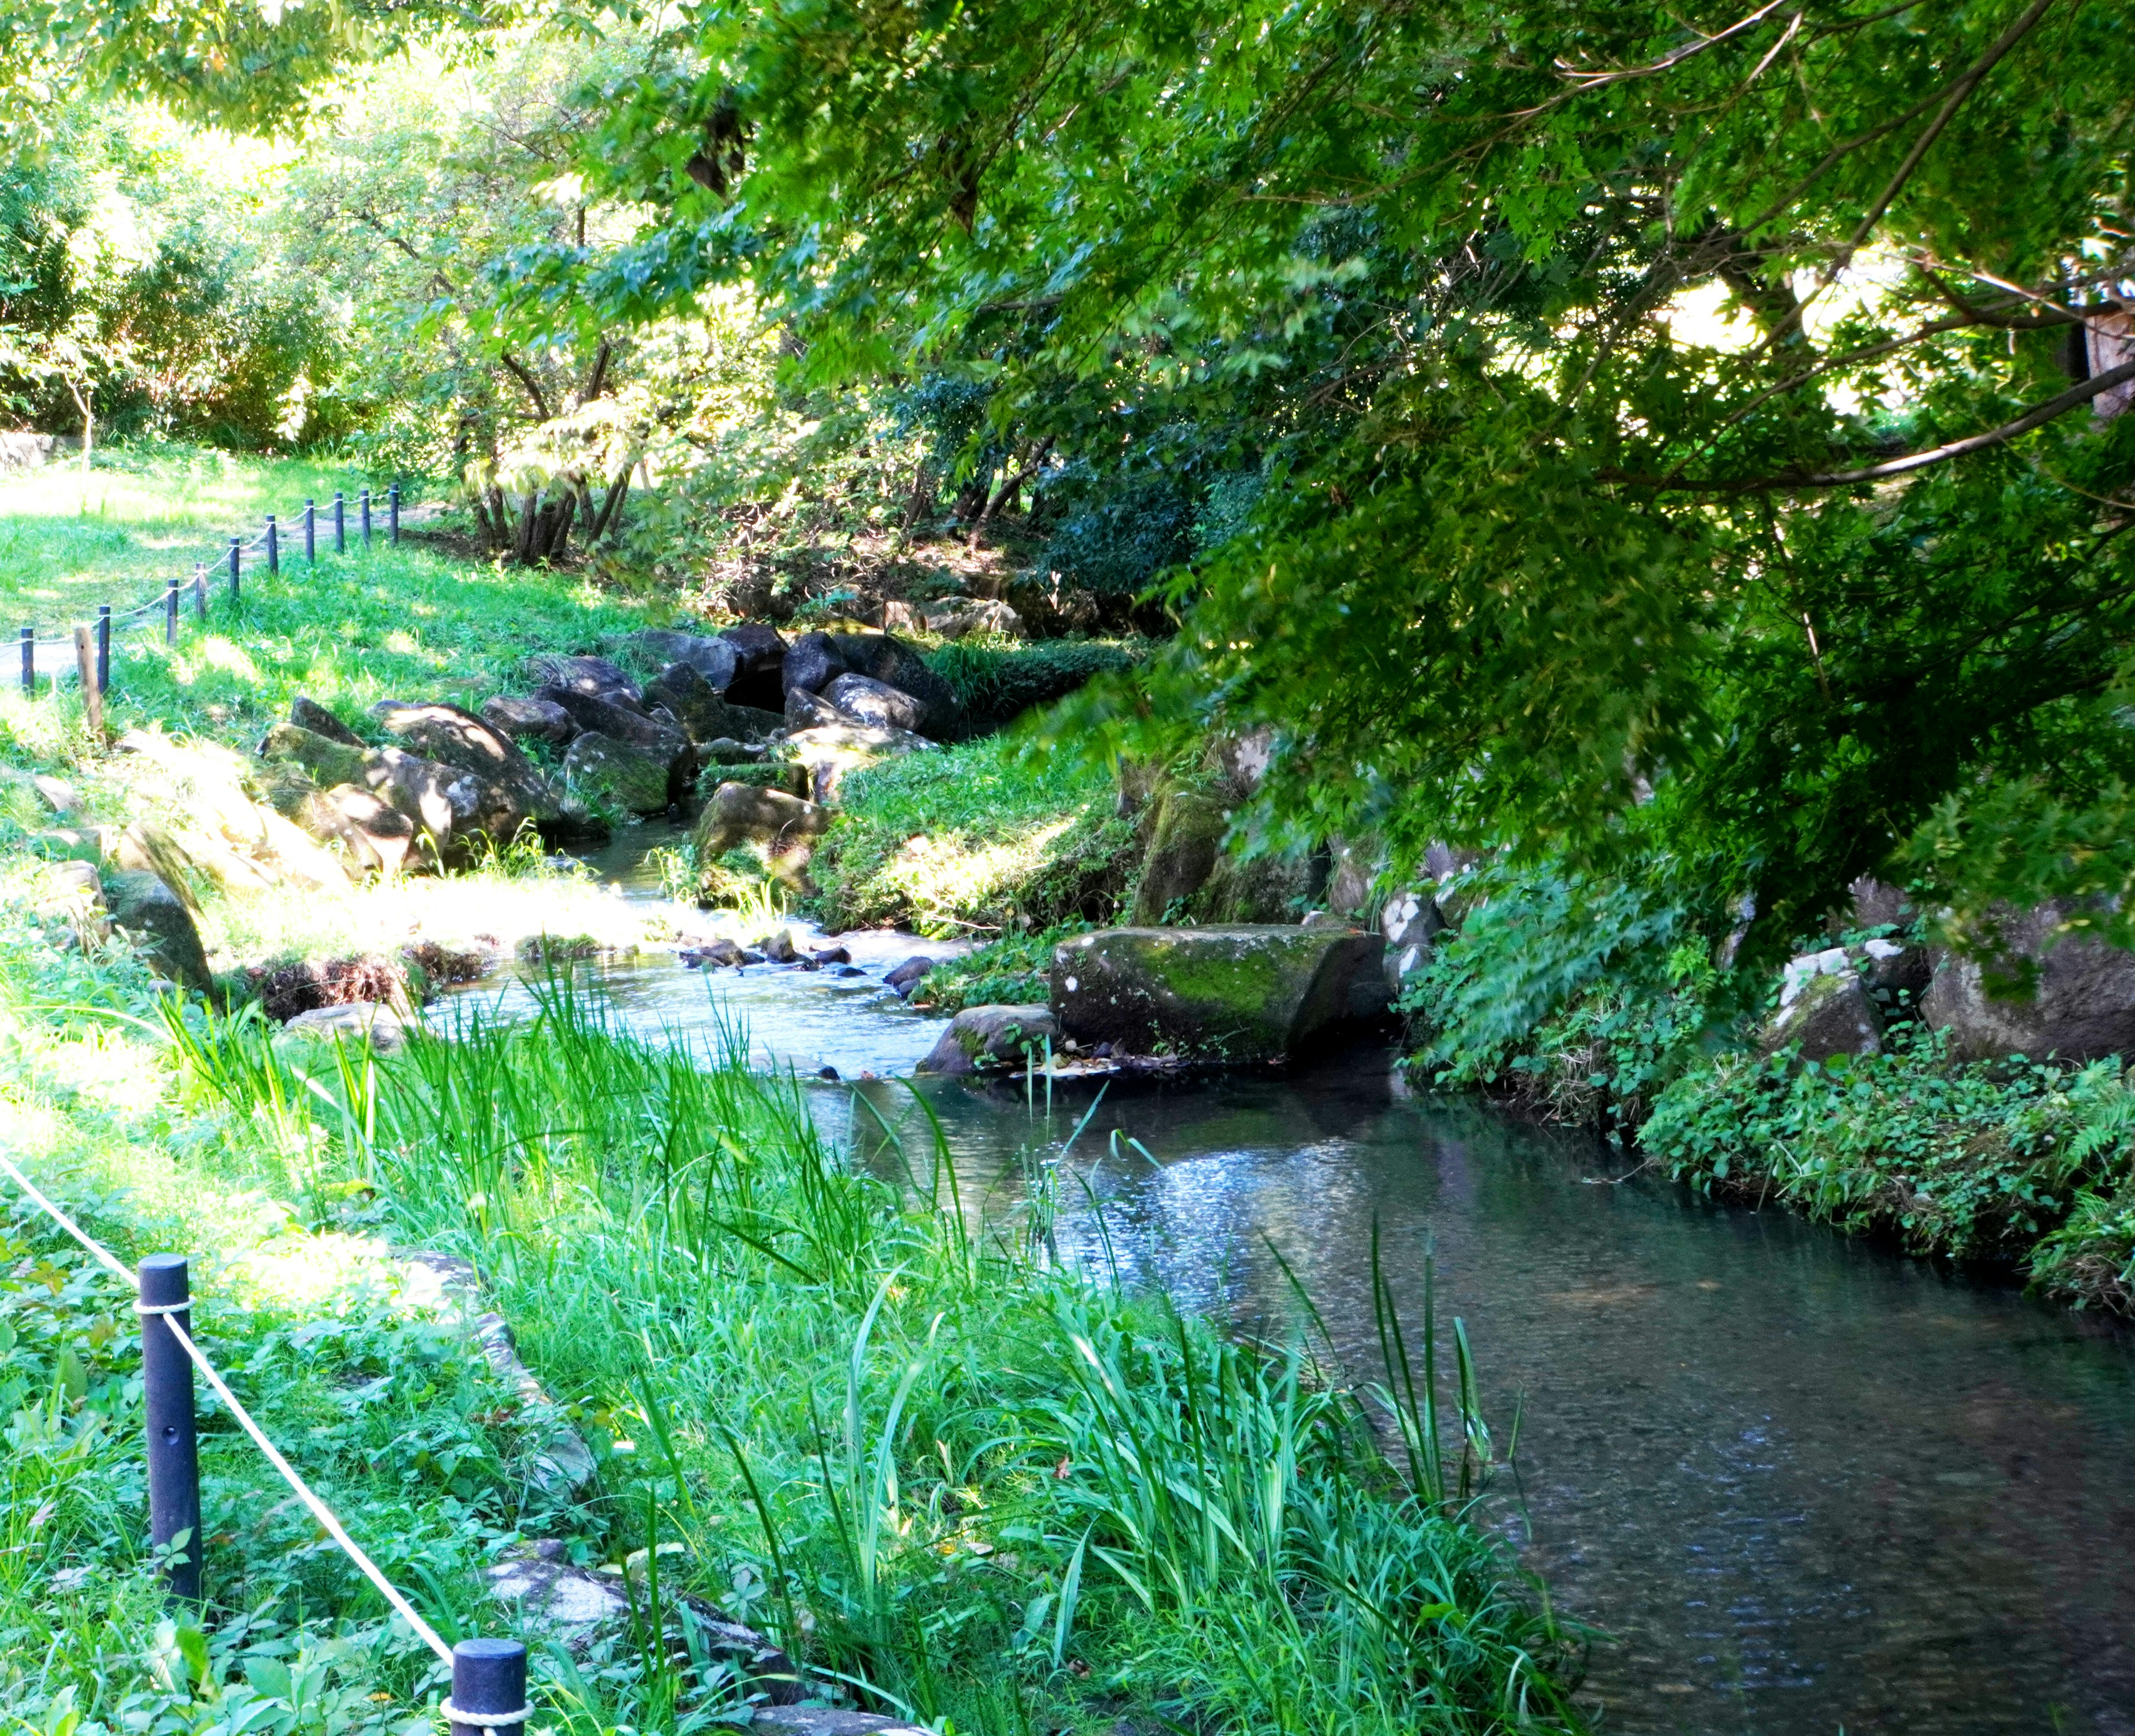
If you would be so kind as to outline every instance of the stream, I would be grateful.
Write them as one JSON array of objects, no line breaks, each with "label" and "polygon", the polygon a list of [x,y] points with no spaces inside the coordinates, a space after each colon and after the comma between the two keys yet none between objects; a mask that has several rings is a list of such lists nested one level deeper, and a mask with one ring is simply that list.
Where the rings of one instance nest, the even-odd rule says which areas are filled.
[{"label": "stream", "polygon": [[[1527,1126],[1468,1102],[1410,1096],[1393,1078],[1390,1050],[1372,1047],[1294,1077],[1112,1086],[1075,1140],[1057,1234],[1065,1257],[1168,1288],[1189,1306],[1280,1336],[1295,1312],[1276,1249],[1314,1299],[1350,1379],[1381,1379],[1369,1258],[1375,1222],[1403,1319],[1420,1330],[1425,1250],[1435,1258],[1440,1328],[1464,1318],[1498,1438],[1520,1414],[1517,1480],[1498,1484],[1498,1521],[1564,1612],[1602,1630],[1581,1694],[1607,1730],[1640,1733],[2077,1733],[2135,1736],[2135,1333],[1771,1210],[1714,1204],[1644,1171],[1593,1140]],[[644,1032],[746,1030],[753,1057],[806,1074],[827,1064],[855,1084],[809,1084],[819,1118],[868,1162],[889,1164],[885,1124],[922,1161],[931,1128],[903,1082],[941,1029],[881,987],[880,972],[925,943],[879,936],[853,950],[864,974],[685,971],[671,955],[587,972],[621,1021]],[[969,1210],[1006,1211],[1034,1164],[1058,1159],[1094,1095],[932,1081],[917,1086],[941,1120]],[[622,848],[601,867],[636,899],[659,896]],[[474,991],[508,1013],[533,1005],[524,987]]]}]

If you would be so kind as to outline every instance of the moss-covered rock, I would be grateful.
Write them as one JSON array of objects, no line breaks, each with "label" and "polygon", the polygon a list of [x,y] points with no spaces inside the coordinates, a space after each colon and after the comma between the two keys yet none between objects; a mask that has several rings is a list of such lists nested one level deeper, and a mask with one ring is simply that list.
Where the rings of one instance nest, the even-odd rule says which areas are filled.
[{"label": "moss-covered rock", "polygon": [[1060,1028],[1051,1009],[1042,1004],[990,1005],[967,1007],[957,1014],[927,1057],[919,1064],[917,1071],[943,1076],[963,1076],[992,1069],[1023,1066],[1029,1057],[1043,1058],[1048,1050],[1060,1047]]},{"label": "moss-covered rock", "polygon": [[122,870],[104,876],[104,894],[112,926],[128,935],[153,971],[186,987],[205,992],[211,985],[203,945],[190,912],[174,890],[153,872]]},{"label": "moss-covered rock", "polygon": [[1298,1059],[1310,1037],[1348,1015],[1353,987],[1360,972],[1378,972],[1382,938],[1334,926],[1239,925],[1228,927],[1118,929],[1073,937],[1056,948],[1050,980],[1051,1005],[1066,1035],[1087,1045],[1103,1041],[1130,1053],[1240,1063]]},{"label": "moss-covered rock", "polygon": [[1221,841],[1229,818],[1219,802],[1194,791],[1174,785],[1159,795],[1150,827],[1150,839],[1130,919],[1136,927],[1154,927],[1188,913],[1191,902],[1208,881],[1221,854]]}]

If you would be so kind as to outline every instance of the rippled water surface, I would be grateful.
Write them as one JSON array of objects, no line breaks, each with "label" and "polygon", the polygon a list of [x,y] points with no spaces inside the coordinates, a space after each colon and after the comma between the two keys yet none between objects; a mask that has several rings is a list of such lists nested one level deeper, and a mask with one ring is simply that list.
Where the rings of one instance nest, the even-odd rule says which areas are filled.
[{"label": "rippled water surface", "polygon": [[[1305,1076],[1109,1090],[1066,1157],[1098,1205],[1068,1187],[1063,1251],[1258,1329],[1283,1331],[1293,1308],[1276,1252],[1311,1292],[1351,1377],[1377,1378],[1369,1259],[1375,1220],[1402,1309],[1420,1318],[1424,1249],[1435,1249],[1440,1312],[1465,1319],[1497,1426],[1521,1411],[1519,1489],[1505,1485],[1502,1521],[1566,1612],[1606,1630],[1587,1684],[1608,1729],[1659,1733],[2135,1733],[2135,1343],[2125,1331],[1767,1210],[1709,1205],[1586,1142],[1509,1123],[1474,1106],[1405,1098],[1376,1050]],[[884,995],[873,978],[906,948],[893,940],[868,977],[685,972],[667,959],[599,977],[624,1019],[644,1030],[745,1018],[758,1055],[804,1069],[906,1074],[940,1029]],[[1032,1164],[1053,1161],[1092,1100],[933,1082],[920,1087],[942,1119],[970,1207],[1009,1210]],[[853,1087],[816,1086],[818,1114],[884,1164],[876,1114],[854,1116]],[[885,1083],[857,1087],[909,1142],[930,1137],[908,1089]]]}]

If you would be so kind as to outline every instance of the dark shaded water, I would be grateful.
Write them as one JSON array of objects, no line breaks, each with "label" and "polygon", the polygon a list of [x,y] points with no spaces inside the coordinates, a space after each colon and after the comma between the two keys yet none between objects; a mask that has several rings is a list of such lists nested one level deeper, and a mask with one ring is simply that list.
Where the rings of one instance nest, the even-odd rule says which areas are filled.
[{"label": "dark shaded water", "polygon": [[[1607,1729],[1658,1733],[2135,1733],[2135,1339],[2124,1331],[1806,1224],[1787,1212],[1715,1205],[1643,1174],[1591,1143],[1506,1122],[1478,1106],[1406,1098],[1377,1052],[1291,1080],[1245,1079],[1110,1092],[1068,1155],[1103,1215],[1070,1186],[1058,1234],[1066,1252],[1253,1326],[1283,1329],[1291,1295],[1270,1244],[1311,1292],[1353,1378],[1377,1378],[1369,1253],[1376,1220],[1390,1279],[1409,1318],[1421,1318],[1424,1249],[1435,1249],[1440,1315],[1465,1317],[1496,1427],[1523,1409],[1518,1492],[1506,1486],[1505,1525],[1565,1611],[1608,1631],[1588,1680]],[[755,1048],[798,1064],[907,1071],[935,1030],[866,983],[837,990],[816,977],[698,977],[666,961],[610,974],[607,987],[637,1025],[709,1024],[715,1003],[749,1020]],[[932,1083],[921,1087],[943,1122],[969,1202],[1007,1210],[1031,1164],[1053,1161],[1090,1101]],[[925,1121],[904,1087],[859,1087],[923,1150]],[[816,1087],[819,1114],[839,1131],[876,1127],[845,1087]]]}]

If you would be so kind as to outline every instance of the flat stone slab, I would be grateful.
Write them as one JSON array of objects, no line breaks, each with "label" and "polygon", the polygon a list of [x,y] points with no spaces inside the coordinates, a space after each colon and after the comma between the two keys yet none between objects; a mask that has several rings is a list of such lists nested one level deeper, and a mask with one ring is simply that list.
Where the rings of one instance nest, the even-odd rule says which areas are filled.
[{"label": "flat stone slab", "polygon": [[1086,1048],[1108,1042],[1116,1053],[1242,1064],[1300,1060],[1310,1039],[1349,1015],[1353,987],[1361,972],[1379,972],[1384,942],[1377,936],[1329,925],[1119,928],[1074,937],[1057,947],[1050,978],[1050,1003],[1063,1034]]},{"label": "flat stone slab", "polygon": [[923,1727],[888,1717],[830,1707],[792,1705],[766,1707],[757,1713],[751,1727],[758,1732],[782,1733],[782,1736],[934,1736]]}]

